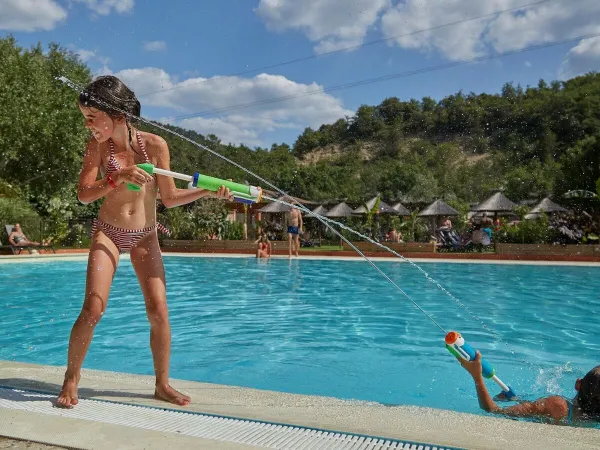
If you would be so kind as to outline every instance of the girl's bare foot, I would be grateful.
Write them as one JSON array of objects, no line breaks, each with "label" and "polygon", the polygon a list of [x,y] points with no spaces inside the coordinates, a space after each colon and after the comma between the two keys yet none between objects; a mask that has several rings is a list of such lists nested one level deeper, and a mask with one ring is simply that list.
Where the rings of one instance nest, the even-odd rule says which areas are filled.
[{"label": "girl's bare foot", "polygon": [[78,378],[65,377],[65,379],[60,393],[57,399],[57,403],[60,407],[70,408],[78,404]]},{"label": "girl's bare foot", "polygon": [[168,385],[156,385],[155,390],[155,398],[171,403],[173,403],[181,406],[185,406],[189,405],[191,401],[190,397],[179,392],[167,384]]}]

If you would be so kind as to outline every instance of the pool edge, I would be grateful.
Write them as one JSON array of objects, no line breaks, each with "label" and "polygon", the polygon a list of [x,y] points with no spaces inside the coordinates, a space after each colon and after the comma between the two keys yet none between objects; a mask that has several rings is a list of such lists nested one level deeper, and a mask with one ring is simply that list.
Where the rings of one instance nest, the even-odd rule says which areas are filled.
[{"label": "pool edge", "polygon": [[[175,380],[173,384],[191,395],[194,402],[191,407],[174,409],[250,419],[260,421],[284,423],[313,428],[321,428],[343,432],[385,437],[415,442],[423,442],[452,447],[497,449],[510,447],[517,443],[528,448],[567,448],[574,445],[579,449],[598,448],[596,442],[600,442],[600,430],[585,430],[514,421],[434,409],[404,406],[391,407],[365,402],[352,402],[331,398],[299,395],[179,380]],[[153,377],[100,371],[85,370],[82,377],[82,397],[165,408],[170,406],[152,399]],[[60,367],[0,361],[0,384],[18,388],[57,392],[60,387],[64,368]],[[0,425],[0,436],[20,428],[18,438],[40,441],[38,428],[27,427],[31,431],[28,435],[26,422],[42,419],[31,413],[6,415],[6,410],[0,410]],[[116,430],[98,422],[76,421],[79,430],[86,429],[98,436],[105,436],[108,444],[115,446],[114,437],[118,435],[137,436],[140,446],[146,438],[158,439],[157,432],[145,434],[134,430]],[[54,425],[44,434],[52,436],[61,425],[61,420],[50,420]],[[62,441],[49,443],[55,445],[65,445],[64,436]],[[111,448],[97,443],[92,448]],[[179,442],[180,435],[171,437]]]}]

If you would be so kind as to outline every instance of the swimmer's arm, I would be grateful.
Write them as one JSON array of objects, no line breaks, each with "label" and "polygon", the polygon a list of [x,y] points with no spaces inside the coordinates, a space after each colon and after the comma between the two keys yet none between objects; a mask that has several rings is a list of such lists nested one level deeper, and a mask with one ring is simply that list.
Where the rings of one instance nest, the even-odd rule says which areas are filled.
[{"label": "swimmer's arm", "polygon": [[302,231],[303,227],[303,220],[302,215],[299,211],[298,213],[299,219],[299,231]]},{"label": "swimmer's arm", "polygon": [[[178,189],[175,185],[173,178],[165,176],[157,175],[157,180],[162,202],[167,208],[172,208],[193,202],[201,198],[222,198],[216,193],[208,190],[200,189]],[[170,156],[168,146],[165,140],[157,136],[152,136],[151,141],[149,146],[155,150],[157,157],[157,162],[156,167],[170,171]]]},{"label": "swimmer's arm", "polygon": [[568,406],[566,400],[561,397],[557,396],[542,398],[532,402],[524,401],[516,405],[504,408],[499,407],[490,396],[482,376],[480,379],[475,379],[475,383],[480,407],[487,412],[514,417],[545,417],[559,421],[568,416]]},{"label": "swimmer's arm", "polygon": [[10,234],[8,239],[11,245],[18,245],[14,242],[14,238],[16,234],[13,230],[13,232],[10,233],[12,234]]},{"label": "swimmer's arm", "polygon": [[101,155],[99,150],[97,141],[92,138],[88,141],[83,159],[83,166],[79,177],[78,194],[79,201],[84,204],[89,204],[107,195],[113,189],[109,184],[106,179],[97,180],[100,164],[101,166]]},{"label": "swimmer's arm", "polygon": [[460,358],[458,360],[463,367],[472,377],[474,381],[480,407],[487,412],[517,417],[544,417],[551,418],[558,421],[568,416],[568,405],[565,399],[559,396],[555,396],[539,399],[533,402],[522,402],[516,405],[510,407],[504,408],[499,407],[489,394],[482,374],[481,359],[481,354],[477,350],[475,359],[471,361],[466,361]]}]

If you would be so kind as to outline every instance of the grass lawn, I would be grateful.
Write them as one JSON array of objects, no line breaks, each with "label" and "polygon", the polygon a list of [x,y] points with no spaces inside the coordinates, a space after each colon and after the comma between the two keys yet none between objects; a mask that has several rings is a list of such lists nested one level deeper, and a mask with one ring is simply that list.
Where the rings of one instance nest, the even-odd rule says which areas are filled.
[{"label": "grass lawn", "polygon": [[334,245],[322,245],[324,246],[316,247],[302,247],[301,250],[304,251],[339,251],[343,250],[343,247]]}]

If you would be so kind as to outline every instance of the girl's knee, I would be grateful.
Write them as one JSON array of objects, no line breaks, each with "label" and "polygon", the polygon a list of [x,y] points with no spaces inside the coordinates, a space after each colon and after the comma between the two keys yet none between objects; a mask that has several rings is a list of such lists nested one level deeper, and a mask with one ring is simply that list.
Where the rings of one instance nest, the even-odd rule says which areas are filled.
[{"label": "girl's knee", "polygon": [[162,300],[158,301],[152,300],[146,301],[146,309],[147,315],[151,325],[159,325],[168,324],[168,309],[166,303]]},{"label": "girl's knee", "polygon": [[86,297],[80,315],[81,320],[91,325],[95,325],[99,322],[103,315],[105,310],[106,300],[99,294],[94,292],[90,292]]}]

